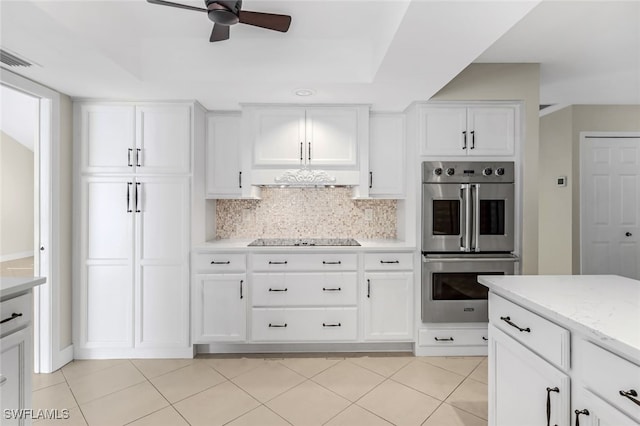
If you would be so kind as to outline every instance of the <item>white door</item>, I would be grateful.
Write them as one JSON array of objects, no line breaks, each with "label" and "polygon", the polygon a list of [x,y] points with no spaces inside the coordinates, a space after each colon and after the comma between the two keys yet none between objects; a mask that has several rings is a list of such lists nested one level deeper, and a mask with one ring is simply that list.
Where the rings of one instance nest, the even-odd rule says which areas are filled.
[{"label": "white door", "polygon": [[189,241],[189,207],[190,203],[188,177],[137,177],[135,184],[135,188],[136,275],[136,347],[188,347],[189,311],[188,307],[189,283],[188,265]]},{"label": "white door", "polygon": [[253,148],[253,165],[258,166],[300,167],[307,155],[304,129],[305,123],[305,110],[301,108],[261,108],[250,111],[250,125]]},{"label": "white door", "polygon": [[639,245],[640,227],[640,137],[591,137],[587,135],[581,139],[581,274],[616,274],[640,280],[640,249]]},{"label": "white door", "polygon": [[404,198],[404,185],[406,175],[404,166],[405,146],[405,125],[404,114],[372,114],[370,118],[369,163],[370,167],[369,186],[369,195],[374,196],[392,196],[396,198]]},{"label": "white door", "polygon": [[194,343],[208,343],[214,341],[228,342],[233,341],[244,341],[246,336],[246,306],[247,290],[245,274],[209,274],[207,275],[196,275],[196,293],[193,298],[194,302]]},{"label": "white door", "polygon": [[241,127],[242,121],[240,113],[228,114],[208,114],[207,119],[206,170],[206,192],[207,198],[240,198],[242,193],[241,150]]},{"label": "white door", "polygon": [[467,110],[465,107],[424,107],[419,110],[420,148],[420,154],[424,156],[465,156],[467,152],[467,147],[470,142],[470,136],[466,130],[467,122],[466,118]]},{"label": "white door", "polygon": [[357,163],[358,133],[358,108],[318,107],[306,109],[306,124],[305,135],[306,149],[304,155],[307,165],[315,167],[332,166],[355,167]]},{"label": "white door", "polygon": [[468,142],[467,146],[468,154],[476,156],[511,156],[514,154],[515,140],[515,109],[512,107],[472,107],[468,108],[467,117]]},{"label": "white door", "polygon": [[134,214],[134,179],[125,177],[117,177],[103,178],[89,177],[83,179],[81,199],[81,255],[80,316],[80,346],[85,348],[96,347],[131,347],[133,343],[133,259],[134,240],[133,236]]},{"label": "white door", "polygon": [[489,426],[515,425],[522,426],[535,426],[546,425],[569,426],[570,422],[569,404],[570,400],[570,378],[507,335],[490,324],[489,329],[490,340],[489,345],[489,394],[494,396],[489,406]]},{"label": "white door", "polygon": [[364,302],[364,330],[365,340],[409,340],[413,338],[413,317],[412,313],[413,299],[412,283],[414,274],[410,272],[395,272],[391,273],[367,273],[365,277]]}]

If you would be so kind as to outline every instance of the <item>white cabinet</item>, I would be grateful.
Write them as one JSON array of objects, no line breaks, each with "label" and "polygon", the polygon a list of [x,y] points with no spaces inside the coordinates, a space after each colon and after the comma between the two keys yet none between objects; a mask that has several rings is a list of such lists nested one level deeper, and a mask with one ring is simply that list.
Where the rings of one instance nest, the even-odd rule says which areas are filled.
[{"label": "white cabinet", "polygon": [[517,125],[517,106],[505,105],[444,106],[422,106],[418,107],[420,151],[421,156],[513,156],[515,152]]},{"label": "white cabinet", "polygon": [[365,135],[361,135],[360,128],[368,119],[368,109],[362,106],[318,107],[247,106],[244,110],[253,156],[253,168],[290,168],[303,166],[354,169],[358,167],[358,153],[360,141]]},{"label": "white cabinet", "polygon": [[247,298],[246,275],[242,273],[196,274],[193,299],[194,343],[223,342],[241,342],[246,340],[246,302]]},{"label": "white cabinet", "polygon": [[489,395],[491,395],[489,409],[489,425],[494,426],[508,425],[529,426],[548,424],[563,426],[570,426],[570,378],[521,344],[490,324],[489,329],[490,338],[489,353]]},{"label": "white cabinet", "polygon": [[240,113],[230,113],[209,113],[206,118],[207,131],[206,136],[206,198],[241,198],[243,184],[248,185],[246,174],[243,179],[241,160],[242,147],[241,130],[242,119]]},{"label": "white cabinet", "polygon": [[579,426],[637,426],[638,422],[633,420],[611,405],[582,387],[574,391],[576,395],[573,403],[572,418],[572,425]]},{"label": "white cabinet", "polygon": [[31,408],[31,391],[30,387],[33,364],[31,354],[31,342],[32,338],[29,327],[15,332],[0,339],[0,407],[2,411],[2,425],[19,425],[32,424],[25,417],[13,416],[7,417],[7,410],[14,412]]},{"label": "white cabinet", "polygon": [[369,196],[376,198],[403,198],[405,194],[405,114],[394,114],[372,113],[370,117],[369,146]]},{"label": "white cabinet", "polygon": [[191,105],[181,104],[144,105],[119,104],[79,103],[76,107],[76,119],[78,123],[76,137],[79,143],[81,172],[86,173],[112,173],[179,174],[188,173],[190,168],[191,115]]},{"label": "white cabinet", "polygon": [[[79,302],[80,316],[78,345],[80,354],[89,356],[98,354],[101,348],[141,349],[188,348],[188,305],[189,181],[187,177],[109,177],[89,176],[82,178],[80,211],[81,259]],[[135,351],[121,354],[133,355]]]}]

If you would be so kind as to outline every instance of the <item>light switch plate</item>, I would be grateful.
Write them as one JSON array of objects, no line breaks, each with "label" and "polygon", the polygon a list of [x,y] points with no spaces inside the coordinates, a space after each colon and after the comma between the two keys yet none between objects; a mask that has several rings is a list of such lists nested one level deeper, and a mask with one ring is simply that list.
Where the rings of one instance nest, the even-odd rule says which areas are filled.
[{"label": "light switch plate", "polygon": [[369,221],[373,220],[373,210],[369,208],[367,209],[365,209],[364,219],[367,221]]}]

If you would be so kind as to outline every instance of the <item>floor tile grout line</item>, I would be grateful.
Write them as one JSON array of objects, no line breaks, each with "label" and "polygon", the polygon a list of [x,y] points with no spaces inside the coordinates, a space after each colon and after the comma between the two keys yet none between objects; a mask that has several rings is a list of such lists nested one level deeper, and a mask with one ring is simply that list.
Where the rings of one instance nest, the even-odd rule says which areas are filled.
[{"label": "floor tile grout line", "polygon": [[386,376],[380,373],[379,372],[367,367],[353,362],[354,361],[348,361],[352,364],[368,370],[383,377],[388,378],[392,376],[412,362],[413,361],[408,361],[407,363],[396,370],[388,376]]},{"label": "floor tile grout line", "polygon": [[427,422],[442,406],[442,405],[446,403],[444,401],[440,401],[440,402],[436,408],[420,423],[420,426],[423,426],[425,422]]},{"label": "floor tile grout line", "polygon": [[[432,364],[427,361],[421,361],[418,359],[415,360],[417,361],[429,364],[430,366],[438,368],[442,370],[465,378],[469,376],[467,375],[472,373],[465,374],[462,374],[458,372],[452,371],[443,367],[433,364]],[[429,358],[427,357],[421,357],[424,358]]]},{"label": "floor tile grout line", "polygon": [[[67,380],[66,376],[62,373],[64,378],[65,378],[65,383],[67,386],[76,404],[85,424],[89,426],[89,422],[88,422],[86,417],[74,392]],[[62,368],[59,370],[62,372]]]},{"label": "floor tile grout line", "polygon": [[[316,373],[309,377],[305,376],[301,373],[286,365],[279,361],[278,361],[280,364],[296,373],[301,375],[310,380],[311,379],[316,376],[324,372],[333,367],[341,362],[343,362],[339,360],[335,360],[338,361],[332,365],[331,365]],[[329,361],[334,361],[327,358],[317,358],[319,359],[323,359]],[[289,358],[292,359],[299,359],[297,358]],[[282,360],[286,360],[286,358]]]}]

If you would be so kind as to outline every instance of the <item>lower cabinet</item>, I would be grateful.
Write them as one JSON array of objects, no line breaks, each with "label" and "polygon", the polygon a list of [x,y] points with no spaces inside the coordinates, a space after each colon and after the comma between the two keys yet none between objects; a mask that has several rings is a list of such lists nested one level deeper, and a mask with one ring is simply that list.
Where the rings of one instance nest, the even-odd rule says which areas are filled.
[{"label": "lower cabinet", "polygon": [[576,395],[573,406],[572,419],[573,425],[578,426],[637,426],[639,423],[633,420],[611,405],[584,388],[581,388],[575,391]]},{"label": "lower cabinet", "polygon": [[493,396],[489,406],[489,425],[498,426],[508,425],[529,426],[549,425],[566,426],[570,424],[569,410],[570,406],[570,377],[562,372],[524,346],[495,327],[490,324],[489,368],[490,380],[489,394]]},{"label": "lower cabinet", "polygon": [[252,313],[252,341],[259,341],[282,342],[331,341],[357,340],[357,307],[339,308],[253,308]]},{"label": "lower cabinet", "polygon": [[22,410],[31,408],[31,391],[30,384],[33,365],[31,357],[31,338],[30,328],[26,328],[0,338],[0,404],[2,420],[2,425],[10,426],[27,424],[26,419],[18,414]]},{"label": "lower cabinet", "polygon": [[362,307],[364,311],[364,339],[369,340],[413,340],[413,272],[367,272],[365,276]]},{"label": "lower cabinet", "polygon": [[247,290],[246,285],[246,274],[197,274],[195,280],[195,293],[193,298],[194,304],[194,343],[223,342],[245,341],[246,337]]}]

